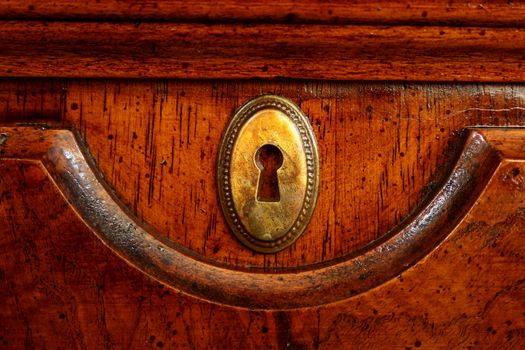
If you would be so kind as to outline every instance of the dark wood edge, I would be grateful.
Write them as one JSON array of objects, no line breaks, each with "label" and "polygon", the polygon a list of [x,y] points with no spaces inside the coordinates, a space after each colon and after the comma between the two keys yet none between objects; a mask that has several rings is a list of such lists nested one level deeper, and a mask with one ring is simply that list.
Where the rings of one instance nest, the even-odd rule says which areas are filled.
[{"label": "dark wood edge", "polygon": [[232,270],[206,263],[184,253],[157,239],[154,235],[137,224],[137,220],[125,211],[106,188],[84,155],[79,142],[71,131],[28,127],[2,127],[0,149],[2,159],[28,159],[41,161],[59,190],[85,223],[109,247],[131,265],[165,284],[197,297],[218,303],[260,309],[286,309],[318,305],[338,301],[366,291],[398,275],[417,262],[436,247],[457,225],[473,204],[504,157],[522,158],[525,153],[525,129],[516,128],[502,129],[472,129],[467,131],[463,148],[450,175],[433,199],[416,214],[413,219],[397,232],[360,255],[319,269],[294,273],[267,274]]},{"label": "dark wood edge", "polygon": [[221,0],[217,1],[199,0],[194,1],[174,0],[166,0],[154,2],[147,0],[124,1],[118,0],[87,0],[83,1],[73,0],[42,0],[38,1],[28,0],[0,0],[0,18],[5,19],[79,20],[168,21],[201,22],[311,23],[368,23],[388,25],[404,23],[429,24],[523,26],[523,13],[525,6],[521,1],[494,0],[490,1],[407,0],[343,1],[317,1],[271,0],[262,1],[248,0]]},{"label": "dark wood edge", "polygon": [[0,77],[129,78],[228,79],[284,78],[350,81],[350,80],[463,82],[524,82],[523,55],[525,48],[525,28],[382,26],[268,24],[246,25],[232,24],[114,23],[74,22],[30,22],[0,21]]}]

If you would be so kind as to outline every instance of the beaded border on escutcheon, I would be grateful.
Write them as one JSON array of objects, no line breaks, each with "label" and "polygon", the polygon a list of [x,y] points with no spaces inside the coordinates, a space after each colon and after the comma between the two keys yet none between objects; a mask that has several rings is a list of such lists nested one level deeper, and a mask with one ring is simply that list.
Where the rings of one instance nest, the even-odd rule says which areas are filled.
[{"label": "beaded border on escutcheon", "polygon": [[[312,215],[317,197],[319,181],[319,160],[317,146],[314,133],[307,118],[297,106],[291,101],[282,97],[273,95],[264,95],[248,101],[236,111],[222,139],[218,160],[218,182],[220,202],[227,222],[235,234],[244,244],[257,251],[265,253],[277,252],[292,244],[304,231]],[[230,166],[233,147],[241,129],[246,122],[250,118],[257,112],[264,109],[276,109],[282,112],[294,122],[300,134],[306,158],[307,172],[307,185],[302,207],[298,216],[287,234],[273,241],[262,241],[252,236],[244,227],[234,207],[231,190]]]}]

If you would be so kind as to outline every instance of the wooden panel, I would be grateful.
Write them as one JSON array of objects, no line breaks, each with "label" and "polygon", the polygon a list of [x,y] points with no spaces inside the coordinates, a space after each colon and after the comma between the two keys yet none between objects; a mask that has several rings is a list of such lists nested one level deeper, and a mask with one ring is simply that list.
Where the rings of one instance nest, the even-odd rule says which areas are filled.
[{"label": "wooden panel", "polygon": [[[0,128],[0,348],[262,349],[445,348],[525,348],[525,128],[509,128],[524,125],[525,2],[517,1],[418,0],[341,2],[313,0],[254,1],[106,0],[0,0]],[[215,169],[219,140],[234,110],[247,99],[265,93],[279,94],[296,102],[307,113],[319,142],[321,158],[321,191],[315,214],[305,234],[289,249],[270,255],[255,254],[240,244],[227,229],[217,203]],[[505,129],[463,129],[473,125],[510,127]],[[90,155],[101,173],[93,172]],[[78,139],[64,127],[79,131]]]},{"label": "wooden panel", "polygon": [[420,263],[386,284],[340,303],[319,307],[287,311],[254,311],[201,301],[162,286],[124,263],[90,233],[60,195],[39,164],[32,162],[2,161],[0,175],[0,220],[9,224],[0,226],[0,296],[3,302],[0,311],[0,341],[8,348],[60,347],[65,348],[190,348],[197,349],[266,348],[323,349],[373,348],[517,348],[525,346],[524,327],[525,297],[523,277],[525,273],[525,211],[524,163],[513,161],[503,163],[476,204],[464,220],[439,247]]},{"label": "wooden panel", "polygon": [[[461,128],[471,125],[525,125],[521,87],[461,86],[453,89],[437,85],[411,85],[301,83],[167,82],[163,83],[123,82],[115,85],[92,81],[70,84],[68,90],[68,106],[64,120],[80,129],[99,168],[118,195],[136,214],[168,238],[202,255],[230,265],[275,268],[300,266],[327,261],[352,253],[391,230],[413,211],[443,180],[449,170]],[[215,181],[216,160],[220,138],[235,109],[246,100],[262,93],[272,93],[289,97],[299,105],[310,119],[318,140],[321,163],[319,200],[313,217],[304,235],[289,250],[267,256],[253,253],[238,243],[226,226],[218,205]]]},{"label": "wooden panel", "polygon": [[395,27],[304,25],[220,25],[155,23],[132,24],[124,23],[16,22],[0,22],[0,76],[39,77],[79,77],[226,78],[283,78],[346,80],[474,81],[511,82],[524,81],[525,75],[522,65],[525,54],[525,28],[435,27]]},{"label": "wooden panel", "polygon": [[382,239],[358,255],[343,258],[323,266],[309,266],[308,270],[296,268],[277,274],[262,274],[252,268],[240,271],[227,265],[222,265],[195,254],[191,254],[183,247],[168,243],[149,227],[140,224],[135,216],[129,214],[96,173],[85,156],[77,137],[69,130],[49,129],[41,126],[21,127],[0,127],[0,145],[1,157],[8,160],[28,160],[40,162],[52,178],[58,189],[86,225],[119,256],[143,272],[171,286],[205,299],[237,306],[281,309],[314,306],[344,299],[370,289],[402,273],[406,268],[415,264],[443,240],[470,208],[502,160],[511,157],[521,159],[524,146],[522,129],[486,129],[470,130],[460,155],[447,179],[429,203],[412,216],[402,228]]},{"label": "wooden panel", "polygon": [[42,122],[59,121],[61,116],[66,109],[67,91],[67,84],[56,80],[36,81],[19,80],[4,84],[5,81],[0,80],[0,117],[0,123],[35,123]]},{"label": "wooden panel", "polygon": [[[215,82],[166,81],[158,82],[136,81],[64,81],[51,84],[49,88],[67,92],[62,99],[64,107],[57,111],[63,123],[79,129],[97,165],[117,194],[132,211],[167,238],[213,261],[244,269],[261,267],[268,270],[302,267],[348,256],[395,229],[442,184],[453,160],[462,128],[473,125],[525,125],[522,86],[462,85],[453,87],[441,85],[371,84],[341,84],[321,82]],[[215,166],[220,137],[235,108],[249,98],[264,93],[272,93],[286,96],[298,103],[309,117],[318,138],[321,158],[321,191],[313,219],[304,235],[289,249],[273,255],[254,254],[238,243],[226,227],[218,205],[215,183]],[[0,95],[0,101],[14,101],[20,81],[4,82],[4,94]],[[46,87],[45,81],[26,81],[28,96]],[[13,119],[23,106],[12,103],[0,118]]]},{"label": "wooden panel", "polygon": [[224,0],[215,1],[199,0],[195,1],[167,0],[160,1],[144,0],[125,1],[113,0],[86,0],[82,1],[68,0],[20,0],[16,1],[2,0],[0,4],[0,18],[60,19],[131,20],[169,20],[180,21],[273,22],[370,23],[390,24],[409,23],[428,24],[455,24],[510,25],[523,26],[524,2],[504,0],[478,1],[458,0],[454,1],[442,0],[404,0],[396,1],[382,0],[370,2],[365,0],[341,1],[322,1],[318,0],[298,1],[291,0],[277,1],[260,1],[250,0],[246,1]]}]

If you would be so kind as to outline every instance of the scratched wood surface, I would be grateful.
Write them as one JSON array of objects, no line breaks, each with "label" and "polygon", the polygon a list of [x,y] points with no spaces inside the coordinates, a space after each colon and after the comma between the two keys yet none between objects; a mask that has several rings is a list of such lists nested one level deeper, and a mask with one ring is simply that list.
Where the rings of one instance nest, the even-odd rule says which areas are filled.
[{"label": "scratched wood surface", "polygon": [[8,349],[59,348],[104,349],[184,348],[197,349],[268,349],[429,348],[519,349],[525,347],[525,291],[524,287],[525,263],[525,162],[508,160],[501,165],[477,202],[461,223],[439,247],[419,263],[396,278],[368,292],[342,302],[325,306],[287,311],[253,311],[214,304],[192,298],[159,284],[125,263],[97,239],[84,225],[59,193],[39,162],[5,160],[0,163],[0,220],[9,224],[0,226],[0,299],[2,303],[0,322],[0,347]]},{"label": "scratched wood surface", "polygon": [[260,1],[252,0],[245,1],[221,0],[212,2],[205,0],[192,1],[172,0],[157,1],[147,0],[122,1],[116,0],[42,0],[38,1],[28,0],[1,0],[0,5],[0,19],[34,19],[59,20],[70,19],[110,20],[157,21],[162,20],[212,22],[240,22],[355,23],[397,24],[402,23],[472,25],[508,25],[523,26],[523,13],[525,6],[522,1],[503,0],[479,1],[457,0],[453,1],[443,0],[404,0],[394,1],[384,0],[368,1],[364,0],[342,1],[329,1],[311,0],[305,1],[283,0]]},{"label": "scratched wood surface", "polygon": [[[431,195],[450,169],[462,127],[476,125],[525,125],[522,86],[478,85],[396,84],[360,84],[317,82],[234,82],[149,81],[55,80],[7,80],[0,87],[0,117],[5,121],[21,120],[31,122],[46,120],[79,129],[99,169],[121,199],[143,221],[157,229],[160,234],[208,259],[236,268],[289,269],[327,262],[352,254],[391,231]],[[319,142],[321,165],[321,180],[318,204],[311,222],[303,236],[291,247],[277,254],[263,255],[252,253],[235,239],[226,226],[218,205],[215,182],[215,166],[220,138],[233,111],[246,100],[263,92],[287,96],[298,104],[310,119]]]},{"label": "scratched wood surface", "polygon": [[[340,291],[336,275],[305,292],[294,284],[281,304],[260,301],[281,283],[256,284],[256,276],[273,277],[311,273],[349,261],[399,228],[442,187],[461,147],[461,130],[467,126],[525,126],[524,1],[383,0],[342,2],[313,0],[249,1],[111,0],[0,0],[0,121],[2,125],[43,123],[78,130],[103,178],[138,220],[185,256],[230,275],[241,274],[246,278],[226,293],[211,295],[202,279],[196,286],[197,263],[181,286],[191,296],[168,286],[181,282],[164,279],[102,242],[72,203],[43,162],[21,158],[0,160],[0,349],[186,349],[419,349],[525,349],[525,165],[521,140],[505,147],[504,137],[488,140],[499,147],[482,164],[496,168],[478,175],[470,165],[461,169],[474,180],[472,195],[448,212],[450,222],[435,231],[441,243],[415,245],[403,253],[419,261],[398,260],[402,273],[391,274],[398,265],[385,267],[379,276],[357,275],[356,286]],[[215,171],[219,140],[234,110],[249,98],[265,93],[282,95],[299,104],[312,123],[319,145],[321,160],[320,197],[310,226],[293,246],[275,255],[254,254],[237,241],[227,228],[217,203]],[[274,311],[257,305],[291,305],[301,294],[314,295],[312,307]],[[229,306],[231,293],[239,297],[246,308]],[[334,299],[316,296],[324,289],[339,295]],[[367,282],[390,274],[374,286]],[[0,134],[0,144],[8,144],[8,136]],[[318,300],[341,300],[321,305]],[[429,222],[438,216],[428,213]]]},{"label": "scratched wood surface", "polygon": [[256,78],[285,78],[335,80],[424,81],[519,82],[525,80],[523,61],[525,49],[525,27],[394,26],[344,25],[264,24],[141,23],[9,21],[0,21],[0,76],[20,77],[105,78],[249,79]]}]

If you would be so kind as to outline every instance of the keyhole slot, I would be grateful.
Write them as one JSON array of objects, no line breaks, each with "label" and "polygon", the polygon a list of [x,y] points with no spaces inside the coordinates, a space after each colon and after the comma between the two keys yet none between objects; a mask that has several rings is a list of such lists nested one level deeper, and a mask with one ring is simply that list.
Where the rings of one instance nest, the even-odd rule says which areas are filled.
[{"label": "keyhole slot", "polygon": [[257,200],[265,202],[276,202],[280,201],[279,183],[278,182],[277,170],[283,165],[283,155],[281,151],[276,145],[266,144],[258,149],[255,158],[256,164],[260,171],[257,195]]}]

